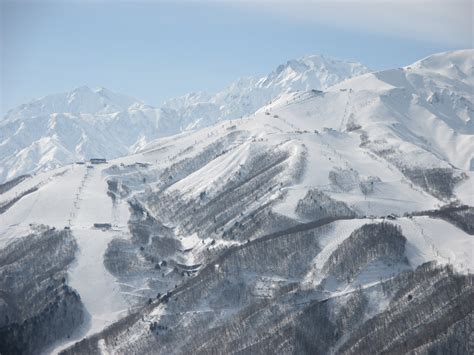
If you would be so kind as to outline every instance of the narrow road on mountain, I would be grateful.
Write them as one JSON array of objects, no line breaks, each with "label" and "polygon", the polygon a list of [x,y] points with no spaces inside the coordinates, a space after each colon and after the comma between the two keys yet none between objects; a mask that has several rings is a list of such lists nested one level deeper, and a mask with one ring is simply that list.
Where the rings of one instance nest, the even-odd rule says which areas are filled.
[{"label": "narrow road on mountain", "polygon": [[[216,265],[219,265],[233,253],[258,243],[261,243],[276,239],[286,235],[303,232],[328,225],[337,221],[360,219],[367,220],[367,223],[374,222],[373,218],[368,218],[364,217],[360,218],[347,216],[349,217],[330,217],[316,220],[305,223],[299,223],[283,230],[277,231],[240,245],[232,246],[225,250],[211,262],[203,267],[203,268],[196,277],[186,280],[188,281],[178,286],[173,290],[169,291],[168,295],[170,296],[178,294],[183,291],[194,286],[198,283],[202,281],[203,277],[209,273],[214,272]],[[432,216],[437,214],[432,211],[421,211],[416,213],[416,216]],[[466,209],[466,205],[457,207],[449,208],[449,211],[457,211]]]}]

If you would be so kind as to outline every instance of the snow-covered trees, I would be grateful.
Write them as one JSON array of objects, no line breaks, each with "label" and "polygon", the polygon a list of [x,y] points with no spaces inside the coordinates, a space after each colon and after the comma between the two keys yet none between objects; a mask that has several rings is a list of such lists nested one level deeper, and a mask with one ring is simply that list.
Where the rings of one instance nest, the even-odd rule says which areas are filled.
[{"label": "snow-covered trees", "polygon": [[331,255],[323,267],[323,271],[326,275],[330,275],[342,280],[351,279],[361,270],[370,263],[379,260],[387,262],[402,262],[404,257],[406,239],[401,233],[400,228],[392,224],[383,222],[384,223],[367,224],[352,232],[350,236],[341,243]]},{"label": "snow-covered trees", "polygon": [[84,320],[84,311],[79,295],[65,283],[66,267],[73,261],[77,246],[69,230],[57,230],[43,226],[35,227],[35,232],[22,238],[16,240],[0,251],[0,352],[7,354],[19,353],[26,354],[35,354],[52,342],[70,335]]}]

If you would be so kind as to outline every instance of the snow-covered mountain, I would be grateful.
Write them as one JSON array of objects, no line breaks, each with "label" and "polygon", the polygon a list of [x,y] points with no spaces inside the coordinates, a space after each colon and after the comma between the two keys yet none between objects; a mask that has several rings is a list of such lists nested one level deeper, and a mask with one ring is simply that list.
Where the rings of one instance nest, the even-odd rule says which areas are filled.
[{"label": "snow-covered mountain", "polygon": [[82,86],[70,92],[51,95],[34,100],[28,104],[24,104],[8,112],[6,118],[10,120],[20,119],[24,119],[57,113],[84,114],[96,115],[113,113],[125,110],[134,104],[138,103],[139,101],[130,97],[112,92],[104,88],[98,88],[93,90],[86,86]]},{"label": "snow-covered mountain", "polygon": [[474,268],[473,109],[473,50],[436,54],[407,67],[360,75],[321,91],[286,92],[251,115],[149,142],[140,151],[100,165],[71,165],[0,184],[0,352],[46,353],[85,354],[113,353],[136,354],[280,353],[289,354],[469,353],[474,302]]},{"label": "snow-covered mountain", "polygon": [[236,118],[252,113],[284,92],[296,90],[322,89],[351,77],[369,71],[362,64],[339,61],[319,56],[310,56],[297,60],[290,61],[266,77],[242,79],[215,95],[201,94],[191,94],[169,101],[160,109],[156,109],[130,97],[114,93],[104,88],[93,90],[87,87],[81,87],[67,93],[47,96],[9,111],[0,124],[0,182],[24,174],[51,169],[69,163],[94,157],[114,158],[135,151],[153,139],[178,133],[187,130],[207,126],[221,120]]},{"label": "snow-covered mountain", "polygon": [[216,122],[216,117],[221,120],[233,119],[245,116],[253,113],[261,107],[269,103],[282,94],[294,91],[323,90],[346,79],[369,72],[368,68],[359,63],[341,61],[317,55],[303,57],[299,60],[291,60],[281,65],[267,76],[243,78],[213,96],[206,93],[194,93],[170,100],[162,106],[166,109],[175,110],[181,122],[181,127],[188,128],[195,128],[204,127]]},{"label": "snow-covered mountain", "polygon": [[64,164],[94,157],[115,157],[129,153],[137,145],[150,134],[154,139],[156,110],[126,96],[113,93],[103,88],[94,90],[84,86],[67,93],[52,95],[39,99],[10,111],[0,123],[0,181],[24,174],[52,169]]}]

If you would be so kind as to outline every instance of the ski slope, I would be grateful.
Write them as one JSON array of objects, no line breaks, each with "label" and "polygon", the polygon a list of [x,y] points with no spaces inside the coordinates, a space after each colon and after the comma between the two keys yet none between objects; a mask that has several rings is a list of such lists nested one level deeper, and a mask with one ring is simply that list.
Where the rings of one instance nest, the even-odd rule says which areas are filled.
[{"label": "ski slope", "polygon": [[[77,341],[100,330],[126,315],[129,307],[116,280],[106,269],[103,262],[103,256],[109,242],[116,237],[128,238],[127,224],[129,216],[128,208],[125,202],[114,206],[107,193],[107,186],[103,172],[106,166],[97,165],[92,168],[82,165],[71,165],[54,173],[41,173],[19,185],[19,189],[35,186],[40,186],[39,190],[23,198],[4,214],[0,215],[2,245],[6,245],[18,237],[24,236],[29,230],[29,224],[43,224],[60,229],[68,226],[78,245],[76,259],[68,271],[68,284],[78,292],[84,305],[88,320],[68,341],[62,341],[50,348],[47,352],[56,353]],[[112,223],[113,229],[104,231],[93,227],[93,223]],[[8,192],[5,197],[13,196],[13,192]]]},{"label": "ski slope", "polygon": [[[150,344],[150,322],[166,324],[168,317],[189,315],[177,323],[186,329],[195,317],[208,316],[216,322],[207,324],[223,324],[242,308],[273,297],[282,285],[296,287],[310,295],[301,301],[344,300],[360,291],[367,292],[369,308],[366,318],[382,313],[390,307],[389,295],[380,293],[380,285],[433,260],[440,266],[449,264],[458,275],[471,275],[474,268],[474,239],[466,231],[444,220],[422,216],[407,217],[410,213],[437,209],[450,203],[473,204],[472,165],[474,150],[472,79],[472,49],[437,55],[403,68],[364,74],[341,82],[324,90],[283,91],[257,111],[243,117],[206,123],[204,129],[197,125],[178,134],[153,140],[141,139],[136,152],[110,161],[103,165],[74,164],[35,174],[0,195],[0,207],[29,191],[0,215],[0,249],[31,232],[34,225],[43,224],[58,229],[69,228],[78,245],[76,258],[67,271],[67,285],[79,292],[88,320],[68,338],[51,345],[46,351],[56,353],[82,339],[97,333],[126,315],[128,310],[151,300],[130,332],[123,335],[117,348],[101,340],[100,347],[104,352],[121,353],[130,345]],[[378,224],[384,221],[399,227],[406,242],[401,256],[392,264],[381,258],[364,266],[355,277],[337,281],[322,271],[328,261],[354,231],[367,224]],[[311,202],[311,193],[316,191],[327,199],[341,203],[352,212],[318,226],[317,211],[306,214],[297,207]],[[113,250],[128,269],[113,275],[104,267],[104,256],[113,241],[119,238],[124,241]],[[107,180],[117,183],[115,203],[108,194]],[[110,223],[113,228],[104,230],[94,228],[94,223]],[[163,295],[173,295],[172,304],[162,307]],[[254,270],[243,273],[240,264],[248,262]],[[453,187],[445,193],[438,193],[437,185]],[[308,257],[308,264],[299,265],[296,256]],[[276,260],[273,274],[260,259],[270,264]],[[205,96],[198,95],[185,99],[196,103]],[[238,306],[227,306],[239,294]],[[239,289],[245,289],[248,294],[241,296]],[[307,244],[294,244],[301,238]],[[228,272],[229,281],[221,279]]]}]

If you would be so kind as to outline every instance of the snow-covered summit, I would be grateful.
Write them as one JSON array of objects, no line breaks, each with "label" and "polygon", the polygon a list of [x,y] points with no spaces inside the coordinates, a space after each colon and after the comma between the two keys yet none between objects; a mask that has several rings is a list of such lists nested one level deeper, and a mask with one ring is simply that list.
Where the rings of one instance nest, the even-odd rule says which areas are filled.
[{"label": "snow-covered summit", "polygon": [[[396,157],[410,166],[415,160],[408,157],[417,155],[424,156],[422,164],[433,165],[433,158],[440,159],[455,167],[472,170],[474,166],[474,102],[472,73],[473,67],[474,50],[462,50],[433,55],[406,67],[379,71],[358,76],[332,86],[323,93],[315,94],[310,92],[284,95],[261,109],[262,112],[275,110],[289,105],[296,106],[299,113],[293,120],[304,121],[307,126],[316,121],[321,125],[341,131],[360,131],[382,150],[393,151],[405,151],[403,156]],[[311,113],[311,119],[304,117]]]},{"label": "snow-covered summit", "polygon": [[140,101],[125,95],[119,94],[111,91],[105,88],[98,88],[92,89],[87,86],[82,86],[68,92],[49,95],[32,101],[9,111],[5,116],[5,120],[24,119],[56,113],[87,114],[105,114],[117,112],[125,110],[132,105],[140,102]]},{"label": "snow-covered summit", "polygon": [[[249,116],[258,111],[284,104],[293,93],[315,90],[326,91],[321,100],[321,115],[334,121],[334,113],[343,110],[344,120],[338,129],[359,124],[382,125],[391,129],[374,130],[372,134],[387,140],[394,134],[402,140],[417,144],[455,165],[469,168],[474,160],[467,152],[472,152],[473,126],[473,50],[461,50],[433,55],[403,68],[372,72],[362,64],[337,60],[318,55],[313,55],[286,62],[265,76],[241,78],[216,94],[201,92],[188,94],[168,101],[159,109],[129,97],[103,88],[80,87],[70,92],[43,97],[10,111],[0,123],[0,182],[22,174],[48,169],[94,156],[113,158],[139,150],[155,139],[210,126],[220,121]],[[422,141],[418,138],[420,129],[431,133]],[[459,155],[459,149],[467,153]]]},{"label": "snow-covered summit", "polygon": [[290,60],[285,64],[281,65],[269,75],[259,81],[260,86],[265,87],[277,86],[287,91],[318,89],[325,89],[346,79],[366,73],[370,71],[367,67],[359,63],[342,61],[330,58],[320,55],[310,55],[304,57],[299,60]]},{"label": "snow-covered summit", "polygon": [[367,68],[360,64],[340,61],[320,56],[310,56],[297,60],[293,60],[279,67],[267,76],[241,79],[214,95],[202,92],[189,94],[166,102],[160,110],[128,96],[116,93],[104,88],[92,89],[86,86],[79,87],[69,92],[51,95],[29,102],[9,111],[0,123],[0,182],[22,174],[49,169],[78,160],[87,159],[93,156],[102,156],[112,158],[136,151],[154,139],[179,133],[183,131],[208,126],[220,120],[236,118],[252,114],[262,106],[272,101],[282,93],[295,90],[322,89],[353,76],[367,72]]},{"label": "snow-covered summit", "polygon": [[474,49],[464,49],[466,50],[461,50],[439,53],[427,57],[421,60],[416,62],[409,67],[421,72],[424,71],[436,72],[441,75],[467,83],[465,84],[473,85],[474,81]]},{"label": "snow-covered summit", "polygon": [[220,120],[232,119],[251,114],[264,105],[272,101],[284,92],[312,90],[310,89],[323,90],[349,78],[370,72],[370,69],[359,63],[343,61],[319,55],[310,55],[297,60],[290,60],[279,66],[269,74],[261,77],[246,77],[240,79],[214,95],[210,95],[202,92],[190,94],[165,102],[164,108],[176,110],[182,127],[191,128],[203,127]]}]

